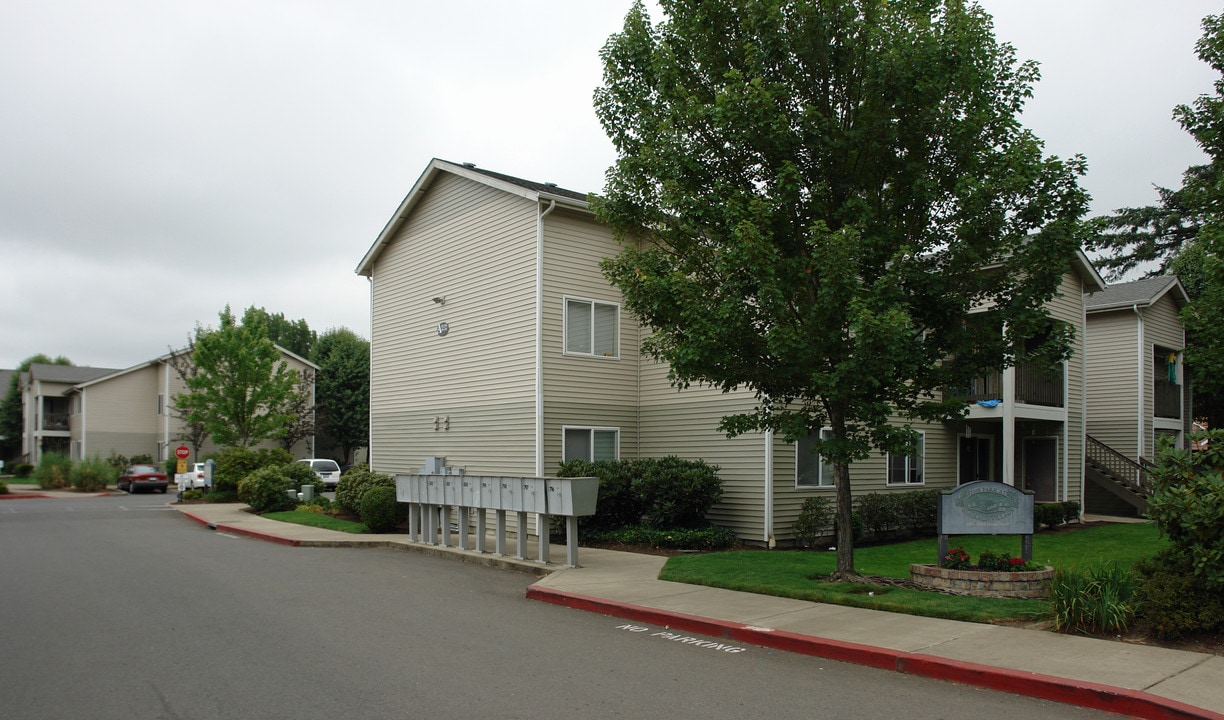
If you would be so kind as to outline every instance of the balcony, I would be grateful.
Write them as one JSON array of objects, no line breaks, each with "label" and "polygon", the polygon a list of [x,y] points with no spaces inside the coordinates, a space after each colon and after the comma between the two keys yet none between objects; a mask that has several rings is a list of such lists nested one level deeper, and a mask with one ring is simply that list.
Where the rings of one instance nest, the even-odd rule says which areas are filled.
[{"label": "balcony", "polygon": [[[1064,407],[1063,386],[1063,372],[1061,368],[1052,372],[1031,364],[1026,364],[1015,367],[1015,403],[1058,408]],[[1003,394],[1002,372],[997,371],[975,379],[964,396],[966,403],[972,403],[987,400],[1007,400]]]},{"label": "balcony", "polygon": [[1154,401],[1154,415],[1159,418],[1176,419],[1181,419],[1181,405],[1182,387],[1178,384],[1159,378],[1155,380],[1153,393]]},{"label": "balcony", "polygon": [[49,431],[69,431],[69,413],[50,412],[43,414],[42,430]]}]

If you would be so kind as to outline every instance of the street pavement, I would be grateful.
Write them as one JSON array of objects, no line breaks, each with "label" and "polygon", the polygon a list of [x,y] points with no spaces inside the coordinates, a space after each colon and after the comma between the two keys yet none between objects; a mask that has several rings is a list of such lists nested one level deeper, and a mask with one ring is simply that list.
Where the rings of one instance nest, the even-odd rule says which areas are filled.
[{"label": "street pavement", "polygon": [[[912,616],[662,581],[656,579],[666,558],[582,547],[577,568],[411,541],[406,534],[357,535],[273,521],[254,515],[242,504],[175,504],[183,515],[210,529],[295,546],[364,546],[402,549],[533,574],[541,578],[527,589],[527,598],[667,627],[673,631],[719,637],[778,649],[1026,695],[1141,718],[1198,718],[1224,720],[1224,657],[1214,655],[1026,629]],[[76,493],[39,492],[36,488],[10,485],[17,496],[83,497]],[[551,558],[566,558],[564,546],[552,546]]]}]

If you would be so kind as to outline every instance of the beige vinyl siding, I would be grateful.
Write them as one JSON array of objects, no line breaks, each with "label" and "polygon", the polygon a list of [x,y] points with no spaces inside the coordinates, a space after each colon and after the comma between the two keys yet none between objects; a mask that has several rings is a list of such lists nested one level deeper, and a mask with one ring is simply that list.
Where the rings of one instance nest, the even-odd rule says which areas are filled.
[{"label": "beige vinyl siding", "polygon": [[[619,428],[620,458],[636,457],[638,412],[638,358],[640,334],[636,320],[624,307],[620,293],[602,274],[599,268],[601,260],[615,255],[621,249],[608,229],[596,223],[589,214],[556,209],[544,220],[542,333],[544,474],[553,475],[562,458],[562,427],[569,426]],[[619,308],[618,357],[602,357],[566,354],[564,348],[565,303],[567,299],[615,304]]]},{"label": "beige vinyl siding", "polygon": [[158,374],[156,367],[148,366],[86,387],[85,443],[84,451],[87,456],[108,457],[113,454],[128,456],[147,454],[156,458],[158,443],[161,438],[160,418],[157,414]]},{"label": "beige vinyl siding", "polygon": [[[1145,386],[1144,405],[1144,441],[1143,456],[1149,460],[1154,459],[1156,450],[1155,407],[1155,378],[1164,376],[1164,364],[1155,362],[1155,351],[1157,347],[1180,352],[1185,346],[1184,331],[1172,293],[1167,293],[1150,307],[1143,310],[1145,354],[1144,359]],[[1179,376],[1179,383],[1184,384],[1186,378]]]},{"label": "beige vinyl siding", "polygon": [[1138,447],[1138,351],[1138,324],[1136,315],[1129,309],[1089,314],[1088,319],[1088,433],[1131,459],[1136,459]]},{"label": "beige vinyl siding", "polygon": [[[1069,271],[1064,276],[1059,295],[1050,302],[1049,306],[1052,317],[1071,323],[1075,329],[1071,355],[1065,364],[1066,377],[1064,403],[1066,410],[1066,424],[1065,433],[1054,427],[1050,434],[1058,437],[1058,482],[1056,487],[1057,499],[1075,501],[1083,505],[1084,467],[1083,436],[1085,429],[1085,392],[1086,330],[1084,324],[1084,285],[1079,275]],[[1017,447],[1023,445],[1017,432]]]},{"label": "beige vinyl siding", "polygon": [[[447,173],[440,173],[372,269],[371,410],[371,458],[375,470],[391,473],[416,472],[428,456],[446,456],[449,464],[466,468],[469,473],[531,474],[534,469],[535,267],[536,203]],[[434,417],[449,418],[449,429],[435,429]],[[440,338],[436,328],[441,321],[449,323],[449,334]],[[445,305],[432,302],[433,297],[445,297]]]}]

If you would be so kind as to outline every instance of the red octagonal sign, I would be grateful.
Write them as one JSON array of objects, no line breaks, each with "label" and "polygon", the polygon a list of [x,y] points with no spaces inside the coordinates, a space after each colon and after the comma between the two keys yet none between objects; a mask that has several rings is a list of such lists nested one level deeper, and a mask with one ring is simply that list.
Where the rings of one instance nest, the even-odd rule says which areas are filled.
[{"label": "red octagonal sign", "polygon": [[176,457],[181,460],[186,460],[190,455],[190,450],[186,445],[181,445],[176,448],[175,453]]}]

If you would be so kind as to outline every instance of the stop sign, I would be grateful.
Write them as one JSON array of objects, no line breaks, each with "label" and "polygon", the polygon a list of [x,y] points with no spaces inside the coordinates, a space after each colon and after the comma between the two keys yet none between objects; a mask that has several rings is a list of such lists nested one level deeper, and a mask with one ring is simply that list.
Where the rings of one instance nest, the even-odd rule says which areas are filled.
[{"label": "stop sign", "polygon": [[190,455],[190,450],[186,445],[181,445],[176,448],[175,452],[176,458],[182,460],[186,460]]}]

